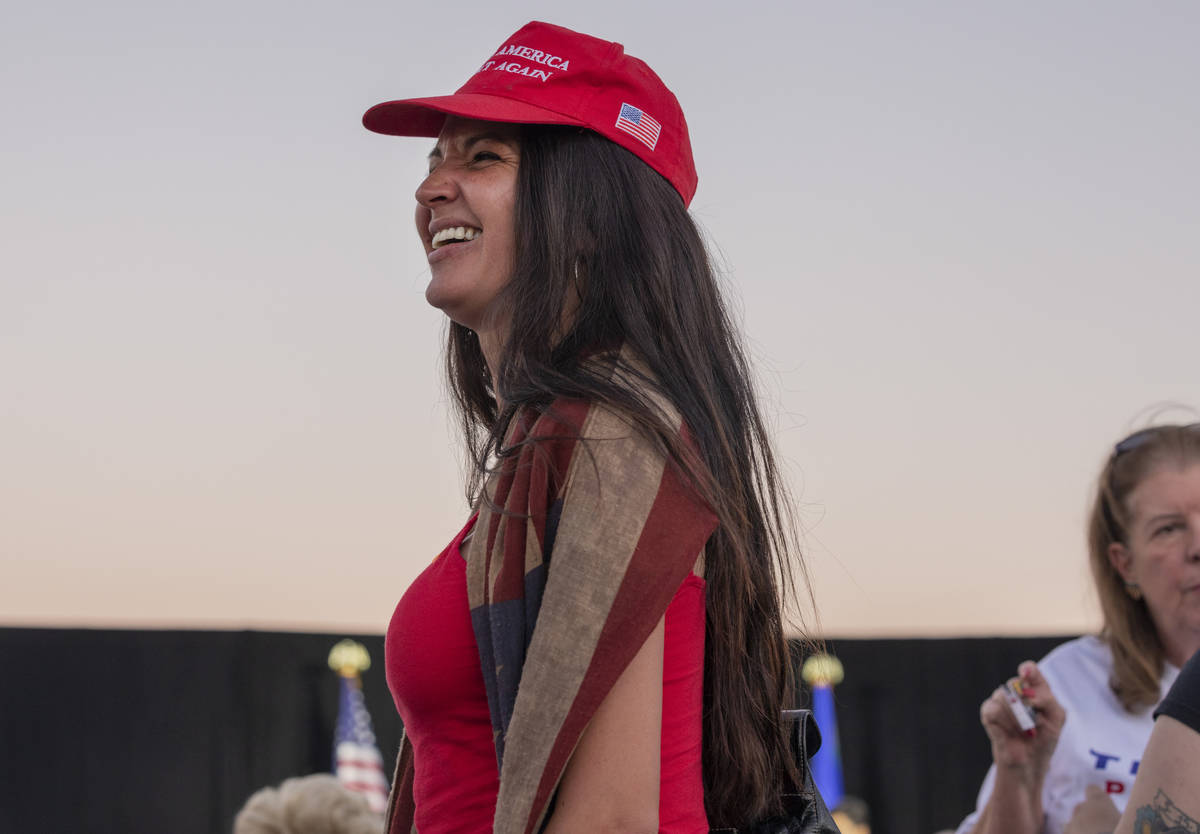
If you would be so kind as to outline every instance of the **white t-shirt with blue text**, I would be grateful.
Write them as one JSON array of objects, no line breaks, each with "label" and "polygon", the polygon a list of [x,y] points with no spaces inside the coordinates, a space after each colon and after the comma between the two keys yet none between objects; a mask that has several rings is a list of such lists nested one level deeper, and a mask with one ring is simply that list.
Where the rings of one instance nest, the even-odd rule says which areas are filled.
[{"label": "white t-shirt with blue text", "polygon": [[[1042,834],[1061,834],[1076,805],[1084,800],[1087,785],[1095,784],[1106,790],[1119,810],[1123,811],[1144,749],[1153,727],[1152,706],[1135,713],[1126,712],[1111,690],[1112,656],[1107,644],[1094,636],[1084,636],[1055,647],[1038,665],[1058,701],[1066,710],[1066,721],[1050,763],[1042,794],[1045,819]],[[988,771],[979,793],[976,810],[958,827],[957,834],[969,834],[992,792],[995,775],[994,764]],[[1176,667],[1165,663],[1160,692],[1160,701],[1178,674]]]}]

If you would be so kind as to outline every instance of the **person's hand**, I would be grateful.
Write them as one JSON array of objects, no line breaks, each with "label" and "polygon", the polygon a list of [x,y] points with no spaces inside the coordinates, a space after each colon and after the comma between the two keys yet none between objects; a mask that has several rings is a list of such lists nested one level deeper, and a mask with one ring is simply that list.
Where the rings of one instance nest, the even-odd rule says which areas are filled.
[{"label": "person's hand", "polygon": [[1027,777],[1039,783],[1044,777],[1066,718],[1065,710],[1056,700],[1050,687],[1033,661],[1025,661],[1018,668],[1018,676],[1021,682],[1026,702],[1033,708],[1037,727],[1028,734],[1022,731],[1005,699],[1001,686],[980,706],[981,721],[992,745],[993,759],[997,767],[1023,771]]},{"label": "person's hand", "polygon": [[1109,834],[1114,831],[1120,819],[1120,813],[1107,793],[1097,785],[1088,785],[1086,789],[1086,798],[1076,806],[1070,819],[1064,829],[1064,834]]}]

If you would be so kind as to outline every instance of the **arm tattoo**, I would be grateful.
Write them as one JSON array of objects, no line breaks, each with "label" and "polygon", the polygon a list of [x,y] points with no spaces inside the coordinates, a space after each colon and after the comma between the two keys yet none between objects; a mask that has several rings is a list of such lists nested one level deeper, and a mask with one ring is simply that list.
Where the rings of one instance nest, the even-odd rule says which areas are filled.
[{"label": "arm tattoo", "polygon": [[1200,834],[1200,822],[1179,809],[1165,792],[1159,789],[1154,798],[1152,804],[1143,806],[1137,810],[1134,825],[1134,834]]}]

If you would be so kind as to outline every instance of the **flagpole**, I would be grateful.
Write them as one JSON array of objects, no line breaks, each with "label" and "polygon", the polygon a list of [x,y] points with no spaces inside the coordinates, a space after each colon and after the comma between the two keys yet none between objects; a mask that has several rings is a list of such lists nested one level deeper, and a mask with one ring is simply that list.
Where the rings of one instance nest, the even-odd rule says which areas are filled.
[{"label": "flagpole", "polygon": [[802,666],[801,677],[811,686],[813,715],[821,732],[822,742],[819,751],[812,756],[811,765],[815,784],[826,804],[831,808],[837,805],[844,793],[840,748],[833,690],[844,678],[844,669],[839,659],[827,654],[819,654],[807,659]]},{"label": "flagpole", "polygon": [[343,786],[365,796],[372,810],[382,814],[386,808],[388,785],[383,769],[382,757],[378,749],[361,689],[361,674],[371,667],[370,657],[365,647],[356,641],[345,639],[336,644],[329,653],[328,666],[339,675],[339,708],[334,740],[333,771]]}]

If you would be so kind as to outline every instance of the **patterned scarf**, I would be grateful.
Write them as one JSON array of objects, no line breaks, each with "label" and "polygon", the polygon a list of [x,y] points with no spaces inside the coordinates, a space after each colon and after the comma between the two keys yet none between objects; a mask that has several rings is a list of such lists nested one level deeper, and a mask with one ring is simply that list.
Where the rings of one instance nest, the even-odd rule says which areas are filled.
[{"label": "patterned scarf", "polygon": [[[713,512],[697,498],[655,445],[612,409],[576,400],[558,400],[546,414],[526,413],[515,419],[505,446],[518,449],[488,481],[485,501],[465,551],[469,605],[489,703],[500,776],[493,834],[530,834],[540,831],[569,757],[598,706],[659,621],[680,584],[692,570],[717,522]],[[390,834],[413,833],[412,747],[402,743],[385,830]]]}]

